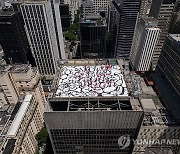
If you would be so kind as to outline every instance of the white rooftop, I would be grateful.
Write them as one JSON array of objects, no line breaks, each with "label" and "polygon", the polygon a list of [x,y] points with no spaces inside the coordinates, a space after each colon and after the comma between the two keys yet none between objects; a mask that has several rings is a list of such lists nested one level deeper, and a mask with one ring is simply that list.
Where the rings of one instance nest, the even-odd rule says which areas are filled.
[{"label": "white rooftop", "polygon": [[128,96],[128,93],[125,81],[124,80],[123,75],[120,69],[119,65],[112,66],[108,65],[101,65],[97,66],[64,66],[62,69],[61,77],[59,81],[59,85],[57,90],[56,93],[56,97],[83,97],[92,96],[90,97],[97,96]]},{"label": "white rooftop", "polygon": [[20,107],[18,112],[15,117],[13,121],[7,134],[9,136],[15,136],[18,130],[24,116],[27,111],[27,109],[30,103],[30,101],[32,97],[32,96],[33,95],[30,94],[26,95]]}]

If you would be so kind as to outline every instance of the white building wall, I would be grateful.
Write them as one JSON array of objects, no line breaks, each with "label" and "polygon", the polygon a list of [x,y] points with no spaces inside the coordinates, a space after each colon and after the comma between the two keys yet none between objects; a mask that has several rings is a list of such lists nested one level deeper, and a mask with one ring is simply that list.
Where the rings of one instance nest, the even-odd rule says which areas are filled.
[{"label": "white building wall", "polygon": [[22,119],[18,125],[19,125],[19,128],[17,129],[17,133],[13,134],[16,136],[8,136],[8,138],[17,138],[13,153],[14,154],[18,153],[23,154],[32,154],[36,153],[38,146],[37,147],[37,142],[35,138],[36,134],[40,131],[43,126],[43,122],[44,122],[43,118],[43,114],[41,111],[39,102],[32,96],[31,100],[29,104],[26,109],[26,111]]},{"label": "white building wall", "polygon": [[61,59],[66,59],[65,51],[64,46],[63,36],[62,27],[60,13],[59,2],[58,2],[54,0],[51,1],[53,2],[52,5],[54,5],[54,10],[53,10],[55,14],[55,18],[57,29],[57,33],[56,31],[57,35],[56,35],[58,38],[58,43],[60,47],[60,49],[59,54],[61,55]]},{"label": "white building wall", "polygon": [[130,63],[134,70],[135,69],[137,71],[149,71],[152,59],[153,54],[155,49],[156,44],[157,44],[160,32],[160,29],[155,27],[144,28],[142,24],[138,23],[137,27],[136,25],[136,30],[133,39],[133,43],[131,48],[130,57]]},{"label": "white building wall", "polygon": [[141,52],[137,54],[137,57],[135,66],[135,70],[138,71],[149,71],[150,67],[153,54],[154,50],[158,40],[159,32],[160,34],[160,29],[158,28],[146,28],[146,35],[143,43],[143,47],[140,49],[138,49],[142,51]]},{"label": "white building wall", "polygon": [[57,63],[59,59],[59,54],[56,37],[53,19],[51,7],[50,2],[46,1],[41,1],[43,2],[26,2],[21,4],[20,7],[24,20],[29,39],[31,44],[30,45],[38,68],[41,74],[46,75],[48,75],[55,74],[57,70]]}]

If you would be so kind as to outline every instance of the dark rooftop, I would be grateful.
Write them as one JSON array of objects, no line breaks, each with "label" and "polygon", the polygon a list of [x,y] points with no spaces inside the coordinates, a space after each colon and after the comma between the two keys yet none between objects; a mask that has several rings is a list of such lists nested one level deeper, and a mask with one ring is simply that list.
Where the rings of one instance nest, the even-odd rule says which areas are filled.
[{"label": "dark rooftop", "polygon": [[0,11],[0,17],[3,16],[12,16],[17,13],[19,12],[17,11]]},{"label": "dark rooftop", "polygon": [[12,154],[13,152],[16,140],[17,139],[9,139],[7,144],[6,145],[6,146],[2,154]]},{"label": "dark rooftop", "polygon": [[0,118],[1,118],[0,122],[0,126],[1,126],[5,125],[9,117],[8,117],[6,112],[0,112]]},{"label": "dark rooftop", "polygon": [[119,100],[115,98],[97,99],[92,98],[86,99],[78,98],[80,99],[62,100],[52,100],[49,102],[51,107],[53,111],[101,111],[120,110],[132,110],[132,108],[131,104],[129,100]]},{"label": "dark rooftop", "polygon": [[17,102],[17,103],[11,115],[10,120],[12,120],[13,121],[15,116],[16,116],[17,113],[22,103],[23,102]]}]

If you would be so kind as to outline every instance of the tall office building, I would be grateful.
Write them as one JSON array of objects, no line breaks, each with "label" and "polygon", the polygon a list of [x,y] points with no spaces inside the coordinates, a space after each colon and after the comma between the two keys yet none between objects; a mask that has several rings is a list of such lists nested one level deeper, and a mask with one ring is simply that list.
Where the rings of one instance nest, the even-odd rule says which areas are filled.
[{"label": "tall office building", "polygon": [[110,4],[111,0],[93,0],[93,2],[94,10],[96,14],[99,13],[99,10],[102,9],[107,13],[108,12],[108,8]]},{"label": "tall office building", "polygon": [[175,34],[180,34],[180,12],[179,12],[175,14],[174,15],[172,20],[174,21],[171,22],[170,33]]},{"label": "tall office building", "polygon": [[118,22],[117,15],[118,15],[117,11],[112,2],[111,2],[108,9],[108,16],[107,20],[108,22],[107,21],[108,27],[108,31],[114,27],[116,24],[117,26],[117,20]]},{"label": "tall office building", "polygon": [[106,56],[106,35],[107,27],[106,20],[97,15],[93,14],[95,15],[86,15],[86,18],[82,18],[80,22],[80,43],[81,57],[84,58],[102,58]]},{"label": "tall office building", "polygon": [[155,47],[157,43],[160,31],[160,29],[156,26],[158,25],[158,21],[155,18],[151,17],[145,17],[140,20],[142,21],[138,23],[136,27],[135,33],[133,39],[133,43],[131,49],[130,58],[130,63],[133,69],[134,69],[137,71],[149,71],[153,54]]},{"label": "tall office building", "polygon": [[63,36],[62,29],[61,15],[60,12],[60,2],[56,0],[50,0],[51,2],[51,7],[53,16],[54,24],[55,31],[56,35],[56,39],[59,52],[59,55],[61,59],[66,59],[65,51],[64,46]]},{"label": "tall office building", "polygon": [[173,30],[173,34],[180,34],[180,14],[178,18],[178,19],[175,25]]},{"label": "tall office building", "polygon": [[117,0],[114,2],[117,2],[121,8],[122,12],[120,15],[120,19],[118,27],[117,37],[116,44],[116,51],[115,56],[119,58],[123,58],[128,59],[129,57],[130,52],[133,38],[134,32],[135,27],[137,18],[141,3],[141,0],[127,0],[121,1]]},{"label": "tall office building", "polygon": [[179,125],[180,120],[179,107],[179,101],[171,103],[174,107],[172,112],[168,112],[169,108],[164,107],[151,86],[147,85],[142,77],[134,72],[129,72],[127,63],[121,59],[79,59],[74,60],[68,60],[66,64],[62,68],[62,73],[60,77],[58,87],[54,94],[49,100],[49,107],[44,114],[46,124],[54,152],[55,154],[67,153],[71,154],[76,153],[103,154],[148,154],[147,151],[170,148],[175,154],[180,150],[179,142],[180,134],[180,129]]},{"label": "tall office building", "polygon": [[152,16],[158,20],[158,26],[161,30],[160,37],[158,43],[155,48],[154,55],[153,53],[152,66],[152,70],[155,70],[163,45],[163,44],[168,33],[169,28],[172,15],[174,9],[174,5],[176,0],[154,0],[152,3],[151,9],[150,12],[150,16]]},{"label": "tall office building", "polygon": [[63,4],[68,4],[69,6],[69,8],[71,16],[71,21],[73,22],[75,18],[75,14],[76,14],[78,9],[81,7],[82,1],[83,0],[60,0],[60,3]]},{"label": "tall office building", "polygon": [[139,11],[138,18],[138,22],[140,22],[142,17],[147,17],[149,15],[152,2],[152,0],[141,0],[140,10]]},{"label": "tall office building", "polygon": [[95,13],[93,4],[92,0],[85,0],[82,2],[83,12],[83,16],[84,18],[88,15],[94,14]]},{"label": "tall office building", "polygon": [[[54,152],[57,154],[66,153],[70,154],[75,153],[102,154],[128,154],[132,152],[133,145],[131,142],[127,148],[121,149],[118,144],[118,139],[123,135],[128,134],[132,139],[136,139],[143,117],[143,111],[135,107],[137,105],[130,100],[125,81],[122,74],[121,65],[114,59],[105,60],[103,59],[99,61],[96,59],[82,60],[71,60],[67,62],[67,65],[62,66],[62,73],[59,82],[58,88],[53,97],[51,98],[49,104],[51,108],[44,113],[45,121],[48,131]],[[76,75],[78,72],[79,76]],[[108,63],[111,65],[106,65]]]},{"label": "tall office building", "polygon": [[0,43],[3,49],[5,55],[5,59],[7,63],[28,63],[28,61],[33,65],[35,65],[34,62],[29,44],[25,30],[24,22],[22,16],[20,12],[12,11],[1,11],[0,14]]},{"label": "tall office building", "polygon": [[169,33],[174,34],[179,34],[180,32],[180,1],[179,0],[177,1],[176,2],[172,16],[169,30]]},{"label": "tall office building", "polygon": [[157,70],[160,74],[169,84],[175,91],[179,96],[180,94],[180,82],[179,78],[180,74],[180,65],[179,67],[180,61],[180,34],[169,34],[166,39],[160,56],[157,67]]},{"label": "tall office building", "polygon": [[54,2],[46,1],[25,1],[22,3],[14,3],[13,5],[14,9],[17,9],[22,13],[26,28],[26,30],[30,44],[33,55],[35,58],[36,64],[41,74],[46,75],[52,75],[56,73],[58,66],[58,62],[63,54],[60,56],[61,48],[62,47],[63,49],[63,45],[61,47],[61,43],[63,44],[62,35],[61,22],[60,18],[59,5],[52,3]]},{"label": "tall office building", "polygon": [[60,15],[61,19],[62,29],[64,31],[68,30],[68,29],[70,26],[71,16],[70,18],[69,5],[67,4],[60,4],[59,8],[60,6]]}]

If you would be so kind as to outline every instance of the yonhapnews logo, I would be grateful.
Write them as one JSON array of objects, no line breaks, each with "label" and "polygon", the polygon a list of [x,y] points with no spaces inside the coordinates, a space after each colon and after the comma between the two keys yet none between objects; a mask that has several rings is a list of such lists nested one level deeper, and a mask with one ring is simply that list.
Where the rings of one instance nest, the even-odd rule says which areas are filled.
[{"label": "yonhapnews logo", "polygon": [[119,136],[118,143],[120,149],[124,149],[130,146],[131,142],[135,145],[160,145],[158,146],[163,145],[176,145],[180,146],[180,139],[135,139],[137,140],[131,139],[129,135],[122,135],[120,138]]},{"label": "yonhapnews logo", "polygon": [[130,136],[128,135],[125,135],[121,136],[118,140],[118,144],[120,148],[120,149],[124,149],[130,146],[130,141],[131,143]]}]

